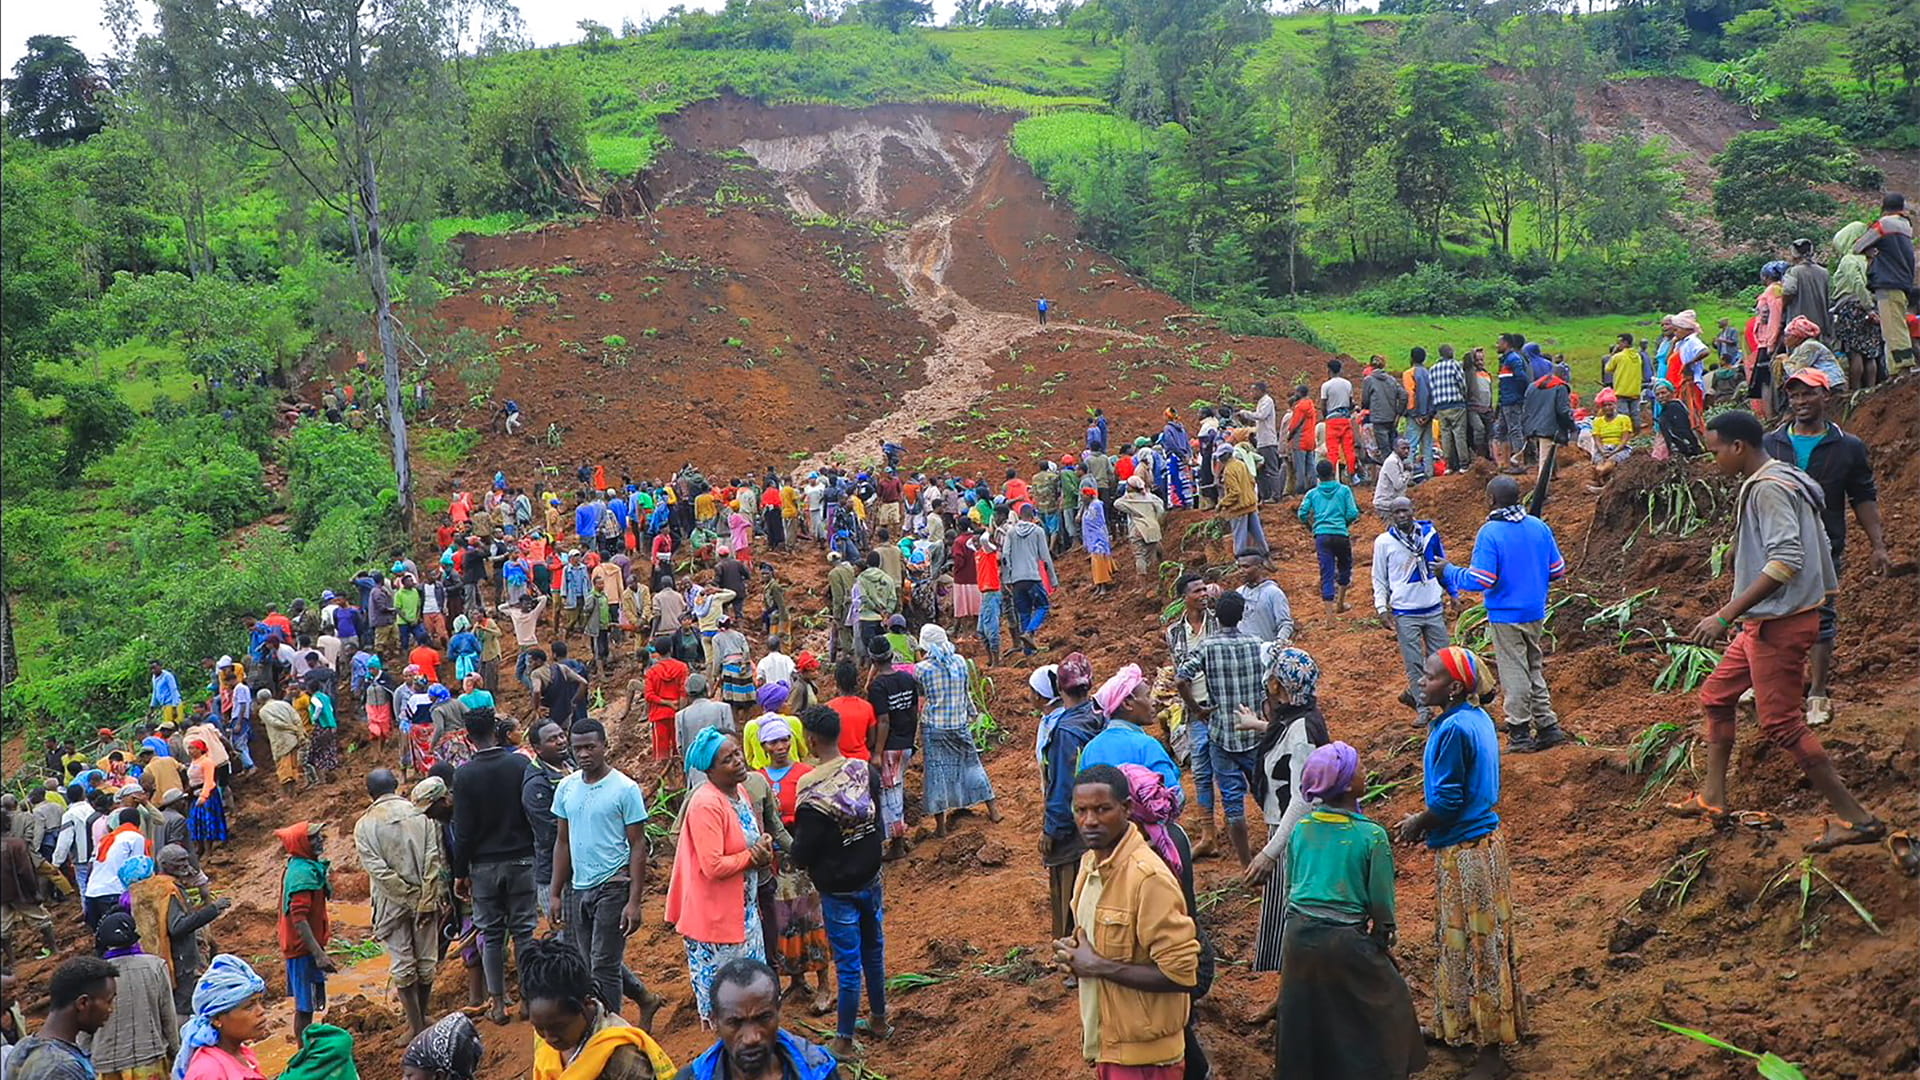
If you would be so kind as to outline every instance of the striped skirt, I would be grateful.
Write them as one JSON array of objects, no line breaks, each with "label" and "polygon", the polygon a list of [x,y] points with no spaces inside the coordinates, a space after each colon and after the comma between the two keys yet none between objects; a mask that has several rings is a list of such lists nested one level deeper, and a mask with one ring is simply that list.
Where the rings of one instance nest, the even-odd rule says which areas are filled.
[{"label": "striped skirt", "polygon": [[[1288,844],[1282,841],[1273,873],[1264,889],[1255,941],[1252,971],[1282,971],[1283,935],[1286,918],[1286,899],[1289,891]],[[1312,809],[1312,804],[1296,800],[1290,803],[1280,823],[1274,827],[1270,836],[1290,837],[1294,828]]]},{"label": "striped skirt", "polygon": [[1481,838],[1436,850],[1436,932],[1438,952],[1433,990],[1436,1010],[1435,1031],[1448,1045],[1484,1047],[1517,1042],[1525,1028],[1525,1006],[1517,969],[1517,947],[1513,925],[1510,873],[1503,836],[1498,830]]}]

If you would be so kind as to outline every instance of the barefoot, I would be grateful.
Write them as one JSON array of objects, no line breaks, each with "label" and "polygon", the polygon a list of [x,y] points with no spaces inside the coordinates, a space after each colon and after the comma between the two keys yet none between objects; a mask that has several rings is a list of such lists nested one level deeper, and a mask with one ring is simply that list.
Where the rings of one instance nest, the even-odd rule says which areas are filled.
[{"label": "barefoot", "polygon": [[837,1059],[843,1062],[850,1061],[857,1053],[852,1039],[836,1036],[828,1042],[828,1047]]}]

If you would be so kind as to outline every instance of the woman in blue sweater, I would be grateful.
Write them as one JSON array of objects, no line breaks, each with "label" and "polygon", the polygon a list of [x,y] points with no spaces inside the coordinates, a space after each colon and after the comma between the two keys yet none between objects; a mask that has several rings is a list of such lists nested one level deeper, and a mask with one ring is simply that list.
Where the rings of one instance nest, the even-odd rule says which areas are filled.
[{"label": "woman in blue sweater", "polygon": [[1402,820],[1396,834],[1403,844],[1424,840],[1435,856],[1437,962],[1433,986],[1436,1014],[1432,1030],[1448,1045],[1477,1048],[1480,1057],[1471,1076],[1498,1075],[1498,1046],[1517,1043],[1525,1026],[1524,1000],[1518,977],[1508,860],[1496,810],[1500,791],[1499,745],[1493,721],[1480,705],[1492,699],[1493,687],[1487,664],[1470,651],[1453,645],[1432,655],[1424,666],[1422,690],[1425,704],[1440,711],[1433,722],[1424,758],[1425,809]]}]

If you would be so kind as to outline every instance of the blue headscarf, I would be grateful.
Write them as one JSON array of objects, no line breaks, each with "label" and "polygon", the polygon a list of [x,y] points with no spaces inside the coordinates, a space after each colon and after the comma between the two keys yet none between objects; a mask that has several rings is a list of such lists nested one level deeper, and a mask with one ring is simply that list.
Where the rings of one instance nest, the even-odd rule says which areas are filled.
[{"label": "blue headscarf", "polygon": [[708,726],[696,734],[690,742],[685,754],[687,768],[704,772],[711,770],[716,760],[721,747],[727,737],[725,733],[713,726]]},{"label": "blue headscarf", "polygon": [[181,1048],[175,1060],[172,1072],[173,1080],[184,1080],[190,1060],[199,1048],[217,1045],[220,1034],[211,1021],[266,991],[266,983],[246,962],[231,954],[220,954],[215,957],[196,985],[192,998],[193,1014],[181,1028]]},{"label": "blue headscarf", "polygon": [[154,876],[156,869],[156,862],[150,857],[140,853],[126,858],[118,872],[118,877],[124,888],[129,888],[133,885]]}]

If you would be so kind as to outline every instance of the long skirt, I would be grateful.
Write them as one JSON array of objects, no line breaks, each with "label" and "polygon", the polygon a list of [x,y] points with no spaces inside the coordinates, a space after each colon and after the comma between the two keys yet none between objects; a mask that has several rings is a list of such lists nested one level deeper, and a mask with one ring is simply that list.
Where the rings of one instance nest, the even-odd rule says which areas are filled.
[{"label": "long skirt", "polygon": [[1097,586],[1111,583],[1113,575],[1113,561],[1111,555],[1105,554],[1091,554],[1091,579],[1093,584]]},{"label": "long skirt", "polygon": [[[1283,953],[1283,933],[1286,916],[1286,900],[1289,890],[1288,845],[1283,841],[1280,845],[1275,867],[1264,891],[1255,941],[1252,971],[1282,971]],[[1290,802],[1280,823],[1274,827],[1270,836],[1290,837],[1294,828],[1312,809],[1311,804],[1297,800]]]},{"label": "long skirt", "polygon": [[306,767],[319,772],[330,772],[340,770],[342,758],[338,728],[316,728],[311,734],[306,754]]},{"label": "long skirt", "polygon": [[228,838],[228,822],[222,793],[217,787],[206,800],[195,803],[189,818],[189,831],[192,840],[206,842],[225,842]]},{"label": "long skirt", "polygon": [[171,1061],[164,1058],[142,1064],[116,1070],[109,1070],[98,1073],[98,1080],[167,1080],[171,1072]]},{"label": "long skirt", "polygon": [[794,977],[827,970],[832,953],[824,922],[820,897],[807,872],[795,866],[783,864],[776,878],[773,909],[776,928],[777,966],[784,975]]},{"label": "long skirt", "polygon": [[690,938],[684,938],[692,984],[700,1017],[704,1021],[711,1020],[712,1008],[711,988],[719,969],[734,959],[745,958],[766,962],[765,949],[759,906],[754,892],[750,889],[746,895],[744,940],[736,943],[709,943]]},{"label": "long skirt", "polygon": [[1285,970],[1278,1007],[1276,1062],[1278,1074],[1292,1080],[1400,1080],[1425,1067],[1426,1053],[1409,989],[1387,951],[1360,927],[1330,922],[1295,912],[1287,920],[1283,949]]},{"label": "long skirt", "polygon": [[770,546],[778,547],[784,545],[786,529],[783,514],[780,508],[772,507],[763,508],[763,530]]},{"label": "long skirt", "polygon": [[375,739],[385,740],[393,729],[393,708],[391,704],[377,705],[368,703],[365,707],[366,721],[370,736]]},{"label": "long skirt", "polygon": [[300,752],[297,748],[276,759],[276,779],[283,785],[289,785],[298,782],[302,777]]},{"label": "long skirt", "polygon": [[1502,834],[1497,830],[1483,838],[1436,850],[1436,932],[1438,951],[1433,991],[1436,1009],[1435,1031],[1448,1045],[1484,1047],[1517,1042],[1525,1028],[1525,1006],[1517,970],[1517,947],[1512,928],[1510,872]]},{"label": "long skirt", "polygon": [[995,792],[966,726],[937,728],[923,724],[925,747],[924,774],[924,800],[926,812],[936,814],[993,801]]},{"label": "long skirt", "polygon": [[977,617],[980,611],[982,594],[978,584],[955,584],[951,586],[951,593],[953,614],[956,618]]}]

